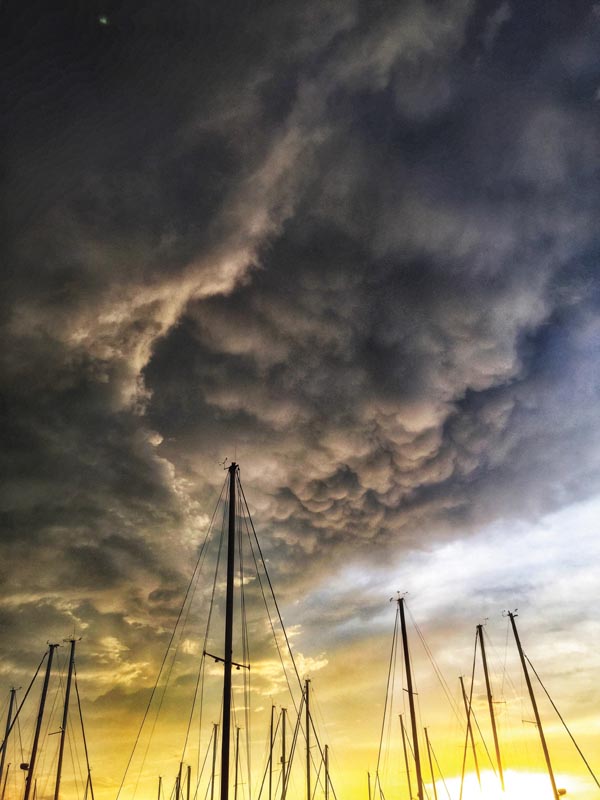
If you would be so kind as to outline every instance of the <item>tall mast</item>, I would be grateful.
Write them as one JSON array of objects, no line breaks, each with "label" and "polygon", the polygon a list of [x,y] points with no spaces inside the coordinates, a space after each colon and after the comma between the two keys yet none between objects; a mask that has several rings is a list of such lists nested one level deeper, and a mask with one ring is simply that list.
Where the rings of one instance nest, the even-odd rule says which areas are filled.
[{"label": "tall mast", "polygon": [[162,788],[162,778],[163,777],[159,776],[158,783],[158,791],[157,800],[161,800]]},{"label": "tall mast", "polygon": [[221,761],[220,796],[221,800],[228,800],[229,794],[229,766],[230,744],[231,702],[232,672],[233,643],[234,577],[235,547],[236,491],[236,478],[238,466],[234,461],[228,469],[229,475],[229,503],[226,600],[225,623],[224,672],[223,697],[223,723],[221,749]]},{"label": "tall mast", "polygon": [[190,800],[191,788],[191,766],[189,765],[187,766],[186,785],[186,796],[187,800]]},{"label": "tall mast", "polygon": [[306,782],[307,800],[311,800],[311,781],[310,758],[310,722],[309,699],[309,693],[310,679],[305,679],[305,698],[306,702],[305,707],[306,742]]},{"label": "tall mast", "polygon": [[213,723],[213,742],[212,765],[211,792],[211,800],[214,800],[214,793],[216,777],[217,744],[218,734],[218,727],[217,723]]},{"label": "tall mast", "polygon": [[554,796],[554,800],[559,800],[559,794],[557,789],[546,742],[530,678],[515,621],[516,614],[508,612],[521,662],[530,698],[534,713],[548,772]]},{"label": "tall mast", "polygon": [[459,676],[459,679],[461,687],[463,700],[467,717],[467,733],[470,738],[476,771],[479,785],[481,786],[480,772],[471,722],[471,708],[468,702],[464,684],[463,676]]},{"label": "tall mast", "polygon": [[487,664],[483,633],[483,626],[480,624],[476,626],[479,637],[486,687],[488,703],[495,747],[496,757],[502,791],[505,790],[504,778],[503,773],[496,725],[491,688]]},{"label": "tall mast", "polygon": [[34,779],[34,771],[43,716],[52,664],[54,652],[59,645],[57,644],[49,644],[48,660],[46,670],[42,691],[33,742],[32,751],[26,778],[25,785],[24,800],[29,800]]},{"label": "tall mast", "polygon": [[401,714],[399,715],[401,728],[403,749],[404,756],[408,783],[409,795],[410,800],[412,800],[412,789],[408,756],[406,738],[406,733],[403,721],[403,715]]},{"label": "tall mast", "polygon": [[5,733],[2,750],[0,757],[0,785],[4,771],[4,766],[7,747],[6,746],[9,733],[11,728],[12,712],[15,700],[16,690],[15,688],[11,688],[10,693],[9,705],[7,715]]},{"label": "tall mast", "polygon": [[274,733],[274,713],[275,707],[272,703],[271,710],[270,720],[269,737],[269,789],[268,796],[269,800],[272,800],[272,789],[273,767],[273,747],[274,743],[273,739]]},{"label": "tall mast", "polygon": [[423,791],[423,785],[418,741],[416,717],[412,684],[412,677],[407,635],[404,610],[404,600],[401,596],[397,601],[400,614],[402,638],[405,666],[411,723],[412,734],[417,783],[417,792],[418,800],[424,800]]},{"label": "tall mast", "polygon": [[54,800],[58,800],[60,787],[64,749],[68,722],[68,715],[70,695],[74,663],[75,647],[76,641],[73,637],[70,641],[70,650],[68,674],[65,692],[65,696],[59,746],[56,781],[55,785]]},{"label": "tall mast", "polygon": [[176,780],[176,785],[175,800],[181,800],[182,792],[182,776],[183,762],[180,761],[179,766],[178,772]]},{"label": "tall mast", "polygon": [[368,784],[368,800],[372,800],[371,785],[371,777],[370,772],[367,772]]},{"label": "tall mast", "polygon": [[431,747],[428,734],[427,728],[424,728],[429,763],[433,789],[434,796],[434,800],[438,800],[437,790],[435,780],[431,751]]},{"label": "tall mast", "polygon": [[11,767],[10,761],[6,769],[6,773],[4,778],[4,782],[2,786],[2,792],[1,790],[0,800],[4,800],[6,790],[7,782],[10,770],[10,765]]},{"label": "tall mast", "polygon": [[325,800],[329,800],[329,748],[327,744],[324,747],[324,757],[325,779]]},{"label": "tall mast", "polygon": [[286,709],[282,707],[282,741],[281,739],[282,747],[281,759],[282,771],[282,787],[281,800],[286,800],[287,787],[286,760],[287,757],[286,752]]},{"label": "tall mast", "polygon": [[239,754],[239,738],[240,728],[236,726],[235,752],[235,759],[234,794],[234,800],[237,800],[238,792],[238,776]]}]

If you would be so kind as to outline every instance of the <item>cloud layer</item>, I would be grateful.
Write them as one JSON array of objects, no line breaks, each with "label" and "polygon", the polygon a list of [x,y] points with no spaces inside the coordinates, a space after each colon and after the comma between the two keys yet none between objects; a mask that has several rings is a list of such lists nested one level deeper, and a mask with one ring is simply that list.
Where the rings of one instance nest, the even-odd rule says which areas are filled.
[{"label": "cloud layer", "polygon": [[237,458],[268,556],[287,599],[318,586],[346,560],[367,571],[404,554],[429,551],[499,525],[533,524],[547,514],[595,496],[600,475],[598,280],[598,53],[600,18],[592,3],[547,3],[542,15],[521,4],[464,0],[368,4],[332,1],[207,8],[191,3],[74,4],[51,12],[42,4],[3,7],[2,87],[9,102],[2,138],[5,234],[2,279],[2,521],[0,551],[0,620],[4,641],[17,643],[1,670],[28,670],[46,639],[78,627],[105,656],[94,690],[103,693],[107,674],[150,676],[199,541],[218,494],[223,458]]}]

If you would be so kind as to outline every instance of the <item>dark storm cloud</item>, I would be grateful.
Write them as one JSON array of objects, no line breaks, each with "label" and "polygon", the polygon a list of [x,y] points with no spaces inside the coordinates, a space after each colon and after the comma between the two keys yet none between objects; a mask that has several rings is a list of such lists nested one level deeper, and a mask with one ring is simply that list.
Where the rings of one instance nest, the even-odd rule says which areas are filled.
[{"label": "dark storm cloud", "polygon": [[[599,21],[592,4],[547,4],[540,15],[516,3],[415,2],[401,4],[340,2],[209,9],[189,4],[76,4],[60,9],[3,7],[2,81],[9,100],[3,133],[5,244],[3,290],[3,591],[25,603],[48,602],[71,624],[58,598],[67,582],[70,598],[87,597],[84,618],[134,609],[136,619],[175,608],[185,554],[191,557],[221,478],[219,464],[238,448],[274,564],[309,583],[330,551],[357,547],[377,559],[381,547],[427,545],[433,536],[461,531],[509,514],[535,516],[598,487],[597,364],[597,106]],[[114,640],[133,642],[132,625],[121,624]]]}]

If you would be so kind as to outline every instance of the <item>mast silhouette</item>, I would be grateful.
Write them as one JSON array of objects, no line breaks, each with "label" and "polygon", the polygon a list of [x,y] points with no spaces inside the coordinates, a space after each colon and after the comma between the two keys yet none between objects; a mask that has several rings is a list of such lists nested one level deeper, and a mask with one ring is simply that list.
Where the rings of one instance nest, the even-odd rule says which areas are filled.
[{"label": "mast silhouette", "polygon": [[232,676],[234,588],[235,544],[236,494],[236,480],[238,465],[233,461],[228,469],[229,475],[229,504],[228,527],[227,572],[225,625],[224,666],[223,699],[223,722],[221,748],[221,765],[220,796],[221,800],[229,800],[229,772]]},{"label": "mast silhouette", "polygon": [[16,692],[16,688],[10,688],[10,696],[5,729],[4,744],[0,757],[0,783],[1,785],[4,768],[6,753],[6,744],[12,725],[11,726],[12,718],[12,713],[15,701]]},{"label": "mast silhouette", "polygon": [[272,703],[271,708],[269,735],[269,763],[268,800],[272,800],[272,790],[273,768],[273,757],[274,735],[274,715],[275,707]]},{"label": "mast silhouette", "polygon": [[502,791],[505,791],[505,786],[501,760],[499,744],[496,725],[491,688],[486,657],[483,633],[483,626],[480,624],[476,626],[480,644],[486,687],[487,696],[493,734],[497,764]]},{"label": "mast silhouette", "polygon": [[218,724],[213,722],[213,746],[212,759],[211,782],[211,795],[210,793],[211,800],[214,800],[215,787],[216,773],[217,749],[218,731]]},{"label": "mast silhouette", "polygon": [[516,613],[507,612],[509,617],[523,670],[539,734],[554,797],[554,800],[559,800],[559,794],[557,789],[552,767],[546,742],[530,678],[515,621]]},{"label": "mast silhouette", "polygon": [[400,616],[403,650],[407,683],[413,745],[417,783],[417,792],[418,800],[424,800],[422,775],[418,741],[417,726],[412,683],[412,676],[407,634],[404,609],[404,598],[400,597],[397,600]]},{"label": "mast silhouette", "polygon": [[[43,715],[44,711],[48,688],[54,652],[59,645],[57,644],[49,644],[48,659],[42,691],[35,730],[31,757],[27,771],[25,785],[24,800],[29,800],[32,788],[33,779]],[[35,783],[34,785],[34,797],[35,795]]]},{"label": "mast silhouette", "polygon": [[305,679],[305,713],[306,735],[306,794],[307,800],[311,800],[311,780],[310,757],[310,722],[309,699],[309,695],[310,679]]},{"label": "mast silhouette", "polygon": [[481,786],[481,781],[480,772],[471,721],[471,708],[466,695],[463,676],[459,676],[464,706],[467,717],[467,735],[469,736],[471,743],[475,766],[479,786]]},{"label": "mast silhouette", "polygon": [[287,756],[286,751],[286,720],[287,712],[286,708],[282,708],[281,713],[282,726],[281,751],[282,779],[282,783],[281,800],[286,800],[287,786],[287,779],[286,760]]},{"label": "mast silhouette", "polygon": [[424,729],[426,741],[428,756],[434,796],[434,800],[438,800],[437,790],[436,785],[432,759],[431,748],[427,728],[425,727]]},{"label": "mast silhouette", "polygon": [[74,664],[75,648],[76,641],[73,637],[70,641],[70,649],[68,673],[67,681],[65,691],[65,696],[61,729],[56,779],[54,796],[54,800],[58,800],[61,780],[64,749],[68,720],[68,715],[70,695]]},{"label": "mast silhouette", "polygon": [[407,778],[409,793],[409,798],[412,800],[412,789],[408,756],[406,738],[406,733],[402,714],[399,715],[401,729],[403,750],[406,769],[407,774]]}]

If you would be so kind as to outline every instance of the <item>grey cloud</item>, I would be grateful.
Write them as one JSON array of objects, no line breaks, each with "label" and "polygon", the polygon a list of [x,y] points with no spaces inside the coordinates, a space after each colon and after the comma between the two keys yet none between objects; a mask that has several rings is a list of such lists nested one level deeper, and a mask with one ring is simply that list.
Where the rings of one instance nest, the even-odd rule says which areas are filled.
[{"label": "grey cloud", "polygon": [[[180,585],[222,478],[220,463],[237,449],[273,570],[286,580],[285,597],[318,581],[335,558],[351,553],[374,562],[510,515],[531,517],[597,490],[596,278],[597,154],[590,59],[574,59],[573,53],[592,50],[598,34],[583,3],[565,16],[554,3],[544,27],[526,9],[499,4],[410,2],[400,8],[349,3],[266,5],[251,14],[158,5],[108,7],[109,26],[100,27],[91,9],[54,14],[11,11],[12,65],[4,80],[15,81],[6,144],[7,267],[3,279],[3,431],[5,440],[2,533],[3,591],[33,594],[2,608],[11,638],[17,617],[36,618],[36,631],[72,620],[94,626],[95,651],[124,669],[124,659],[100,641],[111,636],[137,654],[135,670],[156,659],[164,624],[171,623]],[[76,610],[61,610],[57,597],[67,581]]]}]

